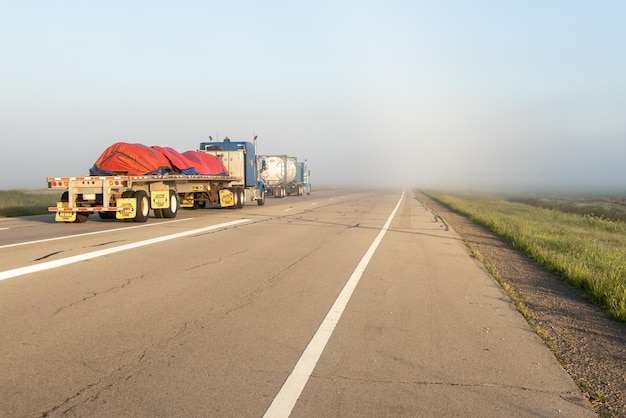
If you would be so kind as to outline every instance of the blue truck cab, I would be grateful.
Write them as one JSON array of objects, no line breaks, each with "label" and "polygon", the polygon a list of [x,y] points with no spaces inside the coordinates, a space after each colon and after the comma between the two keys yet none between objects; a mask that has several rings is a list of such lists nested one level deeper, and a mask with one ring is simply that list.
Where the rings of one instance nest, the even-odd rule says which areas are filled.
[{"label": "blue truck cab", "polygon": [[226,136],[223,141],[217,141],[201,142],[199,146],[199,151],[213,155],[221,159],[224,165],[228,169],[230,176],[241,178],[241,183],[236,185],[245,191],[245,201],[255,201],[260,205],[264,205],[265,195],[265,185],[262,179],[259,178],[258,173],[256,153],[256,147],[254,143],[243,141],[232,141]]}]

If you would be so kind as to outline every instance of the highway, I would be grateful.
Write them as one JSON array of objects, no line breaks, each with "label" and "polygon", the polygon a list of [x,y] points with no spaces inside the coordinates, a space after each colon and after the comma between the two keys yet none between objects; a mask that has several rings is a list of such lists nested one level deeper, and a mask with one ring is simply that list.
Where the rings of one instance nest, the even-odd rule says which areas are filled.
[{"label": "highway", "polygon": [[267,199],[265,207],[250,203],[241,209],[181,210],[175,220],[150,217],[147,223],[103,221],[93,214],[85,224],[61,224],[50,215],[0,220],[0,417],[440,417],[444,416],[595,417],[578,388],[493,279],[471,255],[459,236],[407,190],[322,190],[307,196]]}]

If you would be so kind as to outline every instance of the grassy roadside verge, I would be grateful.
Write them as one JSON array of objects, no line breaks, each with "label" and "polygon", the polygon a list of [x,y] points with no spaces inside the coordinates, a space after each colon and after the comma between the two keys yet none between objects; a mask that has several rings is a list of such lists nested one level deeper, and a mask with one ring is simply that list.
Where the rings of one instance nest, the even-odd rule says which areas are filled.
[{"label": "grassy roadside verge", "polygon": [[56,206],[56,202],[60,196],[58,192],[52,194],[47,191],[29,190],[0,190],[0,217],[13,217],[35,215],[48,213],[47,207],[52,206]]},{"label": "grassy roadside verge", "polygon": [[455,211],[488,228],[511,244],[515,248],[527,254],[543,267],[562,276],[572,286],[585,289],[590,299],[604,307],[618,320],[626,323],[626,222],[610,220],[589,214],[568,213],[561,210],[544,208],[524,203],[509,201],[495,196],[472,193],[449,193],[425,191],[428,196],[446,205]]}]

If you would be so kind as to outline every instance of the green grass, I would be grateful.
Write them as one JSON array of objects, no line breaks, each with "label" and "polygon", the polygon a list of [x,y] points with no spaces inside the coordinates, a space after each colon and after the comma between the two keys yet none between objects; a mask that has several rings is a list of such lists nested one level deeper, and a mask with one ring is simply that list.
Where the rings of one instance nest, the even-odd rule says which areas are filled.
[{"label": "green grass", "polygon": [[549,209],[553,209],[565,212],[596,217],[606,219],[626,222],[626,199],[615,197],[564,197],[528,196],[514,196],[506,199],[512,201]]},{"label": "green grass", "polygon": [[21,190],[0,190],[0,217],[12,217],[33,215],[49,213],[47,209],[50,206],[56,206],[56,202],[60,196],[58,192],[52,194],[46,190],[39,191]]},{"label": "green grass", "polygon": [[473,193],[453,193],[427,192],[428,195],[478,223],[485,226],[507,241],[515,248],[527,254],[543,267],[562,276],[572,286],[584,289],[591,300],[603,306],[618,320],[626,323],[626,222],[617,220],[617,216],[598,215],[594,212],[581,210],[573,211],[572,207],[582,207],[574,200],[560,203],[563,207],[544,207],[514,199]]}]

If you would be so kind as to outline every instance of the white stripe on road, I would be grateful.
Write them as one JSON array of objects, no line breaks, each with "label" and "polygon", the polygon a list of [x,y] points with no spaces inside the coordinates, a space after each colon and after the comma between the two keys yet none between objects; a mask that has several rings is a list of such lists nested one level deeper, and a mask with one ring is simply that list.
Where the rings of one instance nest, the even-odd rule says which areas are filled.
[{"label": "white stripe on road", "polygon": [[[96,231],[86,233],[56,237],[32,241],[23,242],[11,244],[4,245],[0,246],[0,249],[19,246],[28,245],[39,243],[52,241],[65,239],[97,234],[115,232],[124,229],[124,230],[137,228],[141,228],[155,226],[173,222],[177,222],[186,221],[194,218],[187,218],[185,219],[180,219],[163,222],[155,223],[126,227]],[[1,231],[4,228],[0,228]]]},{"label": "white stripe on road", "polygon": [[224,223],[191,230],[137,242],[97,251],[39,264],[0,272],[0,281],[3,280],[27,274],[55,268],[115,253],[158,243],[187,236],[202,233],[251,221],[250,219],[241,219],[239,220]]},{"label": "white stripe on road", "polygon": [[398,202],[381,230],[359,263],[315,334],[306,348],[289,376],[265,413],[264,418],[289,417],[297,400],[300,395],[320,357],[362,275],[391,223],[405,195],[404,191]]}]

